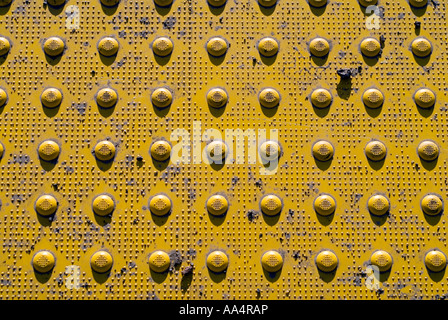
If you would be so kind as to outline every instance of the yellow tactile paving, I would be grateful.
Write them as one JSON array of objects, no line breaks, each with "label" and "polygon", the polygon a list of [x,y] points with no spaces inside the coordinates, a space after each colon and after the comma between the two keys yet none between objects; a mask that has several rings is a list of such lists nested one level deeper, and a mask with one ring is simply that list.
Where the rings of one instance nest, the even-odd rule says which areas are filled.
[{"label": "yellow tactile paving", "polygon": [[[436,299],[446,295],[447,220],[443,209],[447,196],[447,34],[445,1],[398,0],[296,1],[148,0],[54,1],[2,0],[0,4],[0,222],[0,298],[5,299]],[[376,286],[365,285],[367,268],[379,272]]]}]

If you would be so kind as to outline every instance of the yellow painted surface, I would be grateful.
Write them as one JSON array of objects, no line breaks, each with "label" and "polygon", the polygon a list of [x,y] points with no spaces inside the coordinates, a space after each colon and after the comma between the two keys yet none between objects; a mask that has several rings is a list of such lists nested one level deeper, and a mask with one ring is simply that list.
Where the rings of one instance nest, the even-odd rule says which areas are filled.
[{"label": "yellow painted surface", "polygon": [[[421,206],[425,195],[438,195],[442,206],[447,200],[447,50],[446,1],[430,1],[423,8],[411,7],[407,0],[378,0],[379,29],[366,29],[367,12],[356,0],[303,1],[280,0],[272,7],[260,6],[256,0],[228,1],[222,7],[213,7],[205,0],[174,0],[171,6],[160,7],[150,0],[122,0],[86,1],[70,0],[56,8],[37,0],[16,0],[0,10],[0,52],[6,52],[0,59],[0,144],[3,151],[0,160],[0,299],[433,299],[444,296],[448,290],[446,271],[430,272],[425,265],[426,253],[437,250],[447,255],[446,213],[425,215]],[[172,134],[185,132],[191,140],[200,139],[199,153],[217,139],[226,163],[199,161],[196,148],[190,148],[191,162],[180,163],[172,156],[159,162],[150,155],[154,141],[169,141],[173,153],[180,150]],[[235,156],[235,151],[244,141],[221,143],[208,128],[224,134],[225,129],[253,131],[252,146],[256,149],[269,139],[280,145],[277,169],[269,171],[257,155],[249,157],[248,137],[244,138],[245,156]],[[374,290],[364,283],[372,254],[379,250],[389,253],[393,262]],[[391,205],[386,215],[371,215],[367,200],[377,194],[384,195]],[[55,264],[47,274],[34,271],[33,258],[39,252],[49,252]],[[167,252],[171,266],[164,272],[154,272],[150,267],[150,255],[156,251]],[[229,259],[224,272],[213,274],[207,266],[207,257],[216,250]],[[338,266],[331,272],[321,272],[316,265],[317,254],[326,251],[334,253]],[[321,215],[314,210],[314,201],[320,194],[329,195],[336,205],[333,214]],[[53,195],[57,208],[52,215],[36,214],[36,200],[43,195]],[[42,141],[53,141],[61,149],[56,159],[44,162],[38,155]],[[326,141],[334,148],[331,159],[321,162],[313,156],[313,147],[317,141]],[[277,215],[265,215],[260,208],[262,197],[274,194],[282,208]],[[92,206],[98,195],[109,195],[114,207],[110,214],[96,215]],[[418,147],[422,141],[433,141],[439,150],[436,159],[427,162],[419,156]],[[222,195],[227,201],[225,213],[217,216],[206,210],[211,195]],[[385,157],[376,162],[366,156],[366,147],[372,140],[384,143]],[[224,55],[214,56],[207,52],[208,41],[216,36],[228,43]],[[98,53],[99,43],[105,36],[118,41],[118,51],[110,56]],[[280,269],[272,273],[263,268],[262,257],[267,252],[277,252]],[[361,44],[368,37],[383,46],[378,55],[362,55]],[[310,42],[317,38],[326,39],[323,56],[310,55]],[[158,108],[152,95],[160,87],[168,91],[169,104]],[[364,103],[364,93],[371,88],[378,91],[371,108]],[[110,101],[111,95],[97,95],[108,87],[117,103],[100,105],[96,101]],[[167,214],[151,214],[150,201],[161,195],[164,202],[152,202],[152,207]],[[92,269],[91,260],[99,250],[105,256],[94,260],[100,273]],[[50,107],[42,105],[42,92],[53,87],[44,96]],[[367,52],[377,52],[379,48],[366,44]],[[221,89],[217,95],[207,97],[213,88]],[[418,6],[424,1],[411,0]]]}]

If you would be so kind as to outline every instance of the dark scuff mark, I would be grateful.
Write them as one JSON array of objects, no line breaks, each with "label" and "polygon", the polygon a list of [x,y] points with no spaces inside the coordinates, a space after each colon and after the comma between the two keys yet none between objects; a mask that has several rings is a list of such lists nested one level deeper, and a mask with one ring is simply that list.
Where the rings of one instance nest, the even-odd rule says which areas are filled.
[{"label": "dark scuff mark", "polygon": [[26,164],[30,162],[30,157],[27,155],[13,155],[12,163],[15,164]]},{"label": "dark scuff mark", "polygon": [[384,48],[386,39],[387,38],[383,35],[381,35],[379,40],[380,42],[381,48]]},{"label": "dark scuff mark", "polygon": [[188,248],[187,255],[193,256],[192,257],[194,258],[196,255],[196,250],[192,248],[190,248],[189,250]]},{"label": "dark scuff mark", "polygon": [[83,102],[79,103],[73,103],[72,106],[78,111],[80,115],[84,116],[86,112],[87,107],[87,103],[86,102]]},{"label": "dark scuff mark", "polygon": [[22,196],[23,195],[16,194],[12,194],[11,197],[11,201],[12,203],[19,202],[19,203],[23,201],[24,200]]},{"label": "dark scuff mark", "polygon": [[236,184],[239,182],[240,178],[236,176],[232,177],[230,190],[233,190]]},{"label": "dark scuff mark", "polygon": [[192,274],[194,269],[194,264],[190,264],[192,265],[188,266],[181,272],[183,276],[186,276]]},{"label": "dark scuff mark", "polygon": [[181,254],[177,251],[171,251],[169,254],[170,260],[170,264],[169,271],[172,272],[178,267],[182,264],[182,258]]},{"label": "dark scuff mark", "polygon": [[142,17],[139,21],[140,23],[145,25],[149,25],[150,23],[149,17]]},{"label": "dark scuff mark", "polygon": [[246,215],[250,223],[251,222],[252,222],[258,218],[259,214],[260,213],[254,210],[249,210]]},{"label": "dark scuff mark", "polygon": [[126,155],[125,158],[125,162],[127,166],[132,166],[134,161],[134,157],[131,155]]},{"label": "dark scuff mark", "polygon": [[123,66],[126,62],[126,58],[124,58],[122,59],[116,63],[116,65],[118,68]]},{"label": "dark scuff mark", "polygon": [[435,0],[431,0],[430,3],[433,5],[434,9],[438,9],[436,8],[438,7],[440,3],[439,2]]},{"label": "dark scuff mark", "polygon": [[351,197],[353,201],[354,205],[356,205],[362,197],[363,195],[364,194],[360,194],[356,193],[357,194],[351,195]]},{"label": "dark scuff mark", "polygon": [[[362,71],[362,67],[360,66],[357,68],[342,68],[337,70],[337,74],[340,76],[341,80],[347,80],[351,78],[351,77],[361,73]],[[385,41],[385,38],[384,39]]]},{"label": "dark scuff mark", "polygon": [[169,30],[173,28],[176,22],[176,18],[174,17],[168,17],[163,23],[162,21],[163,29],[167,29]]}]

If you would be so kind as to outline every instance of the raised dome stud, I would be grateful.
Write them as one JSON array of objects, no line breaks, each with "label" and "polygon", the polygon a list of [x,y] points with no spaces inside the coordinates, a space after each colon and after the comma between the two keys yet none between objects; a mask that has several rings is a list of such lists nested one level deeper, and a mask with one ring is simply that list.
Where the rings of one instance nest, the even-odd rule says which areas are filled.
[{"label": "raised dome stud", "polygon": [[365,56],[372,58],[377,56],[380,53],[381,49],[381,45],[379,41],[377,39],[373,38],[367,38],[362,41],[360,45],[361,53]]},{"label": "raised dome stud", "polygon": [[166,195],[160,194],[153,197],[152,197],[149,203],[150,212],[155,215],[158,216],[163,216],[167,214],[171,211],[172,205],[171,201]]},{"label": "raised dome stud", "polygon": [[282,211],[283,207],[283,205],[282,200],[276,195],[271,194],[263,196],[260,202],[260,208],[263,213],[269,216],[274,216],[278,214]]},{"label": "raised dome stud", "polygon": [[150,152],[153,159],[159,161],[164,161],[168,159],[170,157],[171,153],[171,146],[168,141],[163,140],[159,140],[154,142],[153,142],[150,148]]},{"label": "raised dome stud", "polygon": [[35,203],[35,209],[38,214],[45,217],[48,217],[54,214],[57,210],[58,206],[58,202],[54,196],[50,195],[43,195],[39,197],[38,197]]},{"label": "raised dome stud", "polygon": [[58,107],[61,103],[63,98],[62,92],[59,89],[55,88],[46,88],[42,93],[40,97],[41,102],[44,107],[49,108],[54,108]]},{"label": "raised dome stud", "polygon": [[0,36],[0,56],[3,56],[9,53],[11,45],[8,39],[4,37]]},{"label": "raised dome stud", "polygon": [[151,100],[152,104],[158,108],[165,108],[172,104],[173,98],[171,91],[166,88],[157,88],[152,92],[151,96]]},{"label": "raised dome stud", "polygon": [[426,214],[430,216],[435,216],[441,213],[443,209],[444,205],[442,200],[441,197],[435,194],[428,194],[423,197],[421,201],[421,205],[422,211]]},{"label": "raised dome stud", "polygon": [[383,160],[386,156],[387,151],[386,146],[382,142],[375,140],[374,141],[370,141],[365,147],[365,153],[367,158],[372,161],[379,161]]},{"label": "raised dome stud", "polygon": [[364,105],[370,108],[374,109],[378,108],[382,106],[384,102],[384,97],[383,93],[379,90],[375,88],[371,88],[364,91],[362,98]]},{"label": "raised dome stud", "polygon": [[173,0],[154,0],[154,3],[159,6],[162,7],[166,7],[170,6],[173,2]]},{"label": "raised dome stud", "polygon": [[171,264],[169,255],[165,252],[160,250],[157,250],[150,255],[148,261],[149,266],[151,270],[158,273],[162,273],[166,271],[170,267],[170,263]]},{"label": "raised dome stud", "polygon": [[276,89],[272,88],[265,88],[258,94],[259,101],[261,105],[262,106],[266,108],[273,108],[279,105],[280,99],[280,95],[279,93]]},{"label": "raised dome stud", "polygon": [[105,140],[103,141],[98,142],[94,149],[95,156],[98,160],[103,161],[108,161],[114,158],[116,150],[116,149],[112,142]]},{"label": "raised dome stud", "polygon": [[322,109],[327,107],[332,103],[332,99],[333,99],[331,94],[327,89],[321,88],[317,88],[319,89],[316,89],[311,93],[310,100],[313,106],[316,108]]},{"label": "raised dome stud", "polygon": [[220,140],[214,140],[207,144],[206,149],[206,154],[210,161],[213,162],[218,163],[222,163],[223,161],[227,156],[228,152],[228,148],[225,142]]},{"label": "raised dome stud", "polygon": [[390,208],[390,203],[388,199],[385,196],[381,195],[372,195],[368,200],[368,204],[367,204],[369,212],[374,215],[378,216],[382,216],[388,212],[389,212]]},{"label": "raised dome stud", "polygon": [[60,152],[60,148],[58,144],[55,141],[51,140],[45,140],[39,145],[38,149],[38,153],[40,158],[45,161],[52,161],[59,157]]},{"label": "raised dome stud", "polygon": [[258,49],[261,55],[267,57],[271,57],[277,54],[279,49],[279,45],[277,41],[273,38],[269,37],[264,37],[266,38],[261,39],[258,44]]},{"label": "raised dome stud", "polygon": [[119,44],[117,40],[115,38],[111,37],[102,37],[98,43],[97,48],[100,54],[107,57],[115,55],[118,52],[119,48]]},{"label": "raised dome stud", "polygon": [[308,0],[308,1],[311,6],[319,8],[325,6],[327,4],[327,0]]},{"label": "raised dome stud", "polygon": [[152,45],[153,52],[158,56],[164,57],[169,55],[172,53],[174,44],[173,44],[172,40],[167,37],[160,37],[155,39]]},{"label": "raised dome stud", "polygon": [[222,215],[227,212],[229,206],[228,201],[223,195],[215,194],[208,198],[206,205],[207,211],[211,214],[215,216],[219,216]]},{"label": "raised dome stud", "polygon": [[312,153],[314,158],[320,161],[327,161],[333,158],[334,154],[334,148],[332,144],[328,141],[321,140],[313,144],[312,149]]},{"label": "raised dome stud", "polygon": [[269,8],[274,6],[277,2],[277,0],[258,0],[258,2],[261,6]]},{"label": "raised dome stud", "polygon": [[92,204],[92,208],[95,214],[99,216],[105,216],[109,215],[114,211],[115,207],[115,203],[114,199],[110,196],[106,194],[103,194],[96,196],[93,200]]},{"label": "raised dome stud", "polygon": [[229,261],[228,257],[224,252],[217,250],[212,252],[207,256],[206,262],[208,269],[216,273],[219,273],[224,271],[228,268]]},{"label": "raised dome stud", "polygon": [[282,255],[278,252],[273,250],[271,250],[264,253],[261,260],[262,266],[267,272],[271,272],[271,273],[279,271],[282,268],[283,264],[283,259]]},{"label": "raised dome stud", "polygon": [[437,144],[433,141],[429,140],[424,140],[418,145],[417,150],[419,157],[423,160],[428,161],[432,161],[438,158],[439,154],[439,148]]},{"label": "raised dome stud", "polygon": [[409,4],[414,7],[419,8],[426,6],[428,4],[428,0],[409,0]]},{"label": "raised dome stud", "polygon": [[50,37],[45,41],[43,46],[44,50],[45,53],[49,56],[54,57],[58,56],[62,54],[65,48],[65,44],[63,40],[61,38],[57,37]]},{"label": "raised dome stud", "polygon": [[432,51],[432,46],[431,42],[427,39],[423,37],[418,37],[412,41],[411,46],[412,51],[415,56],[422,58],[426,57],[430,55]]},{"label": "raised dome stud", "polygon": [[95,272],[100,273],[105,273],[109,271],[112,267],[113,263],[113,259],[112,255],[108,252],[104,250],[100,250],[100,251],[95,252],[92,256],[90,260],[91,267]]},{"label": "raised dome stud", "polygon": [[434,106],[436,100],[436,96],[434,92],[431,90],[427,88],[420,88],[415,92],[414,96],[414,100],[418,107],[423,108],[430,108]]},{"label": "raised dome stud", "polygon": [[113,7],[117,5],[120,1],[121,0],[100,0],[101,4],[104,6],[109,7]]},{"label": "raised dome stud", "polygon": [[313,205],[314,209],[319,215],[324,216],[328,216],[334,213],[336,208],[336,202],[335,200],[332,196],[324,194],[323,195],[319,195],[314,201]]},{"label": "raised dome stud", "polygon": [[61,5],[65,4],[66,0],[46,0],[46,3],[51,6],[56,7],[63,6]]},{"label": "raised dome stud", "polygon": [[259,149],[260,156],[263,160],[268,161],[273,161],[277,160],[280,156],[281,152],[281,148],[278,142],[273,140],[268,140],[263,142],[260,146],[260,151]]},{"label": "raised dome stud", "polygon": [[447,260],[445,254],[439,250],[434,249],[426,253],[424,261],[426,266],[430,271],[435,272],[439,272],[445,269],[446,268]]},{"label": "raised dome stud", "polygon": [[8,95],[6,91],[4,89],[0,88],[0,108],[6,105],[6,104],[8,100]]},{"label": "raised dome stud", "polygon": [[221,88],[211,88],[207,93],[207,101],[208,105],[214,108],[219,108],[223,107],[227,104],[228,100],[228,96],[225,90]]},{"label": "raised dome stud", "polygon": [[118,99],[118,95],[116,91],[114,89],[108,88],[102,88],[97,92],[96,97],[96,101],[99,106],[103,108],[110,108],[117,104]]},{"label": "raised dome stud", "polygon": [[330,272],[334,271],[337,267],[339,262],[337,257],[336,254],[329,250],[324,250],[317,254],[315,261],[317,268],[321,271],[326,272]]},{"label": "raised dome stud", "polygon": [[226,1],[227,0],[207,0],[209,4],[210,5],[214,7],[220,7],[224,5],[225,5]]},{"label": "raised dome stud", "polygon": [[367,7],[371,5],[376,5],[378,1],[379,0],[359,0],[359,2],[363,7]]},{"label": "raised dome stud", "polygon": [[50,251],[46,250],[42,250],[40,251],[39,251],[33,256],[32,263],[34,270],[40,273],[45,273],[49,272],[54,268],[55,264],[55,256]]},{"label": "raised dome stud", "polygon": [[12,2],[12,0],[0,0],[0,7],[5,7],[11,4]]},{"label": "raised dome stud", "polygon": [[209,40],[208,41],[206,46],[207,48],[207,52],[211,55],[215,57],[219,57],[224,55],[226,52],[228,48],[228,44],[227,44],[226,40],[220,37],[214,37]]},{"label": "raised dome stud", "polygon": [[327,56],[330,50],[330,45],[328,41],[326,39],[322,38],[315,38],[310,42],[309,46],[309,50],[312,55],[318,57],[322,57]]},{"label": "raised dome stud", "polygon": [[387,252],[382,250],[377,250],[371,255],[370,260],[370,264],[378,267],[379,272],[385,272],[391,269],[393,262],[392,256]]}]

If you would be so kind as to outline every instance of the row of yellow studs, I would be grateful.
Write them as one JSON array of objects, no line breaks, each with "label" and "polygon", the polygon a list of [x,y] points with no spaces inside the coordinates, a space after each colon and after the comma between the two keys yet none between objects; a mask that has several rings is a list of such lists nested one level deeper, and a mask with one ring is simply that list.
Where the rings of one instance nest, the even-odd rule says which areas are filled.
[{"label": "row of yellow studs", "polygon": [[[433,107],[436,101],[436,95],[433,91],[428,88],[419,88],[414,92],[413,98],[417,107],[423,108],[427,109]],[[384,95],[379,89],[375,88],[369,88],[363,92],[362,99],[363,103],[367,108],[374,109],[380,108],[383,104],[385,99]],[[333,99],[331,94],[328,89],[320,88],[315,90],[311,94],[310,99],[313,106],[317,108],[325,108],[331,105]]]},{"label": "row of yellow studs", "polygon": [[[372,37],[367,37],[361,41],[359,48],[363,56],[367,58],[377,58],[380,54],[382,50],[382,46],[381,42],[377,39]],[[424,58],[430,56],[433,50],[432,44],[427,38],[423,37],[417,37],[412,41],[411,46],[411,50],[415,57],[420,58]],[[330,43],[327,39],[318,37],[311,40],[309,44],[309,51],[311,55],[316,57],[323,58],[327,57],[330,51]],[[278,49],[277,47],[274,53],[277,53]],[[275,41],[273,38],[271,41]],[[261,49],[259,53],[262,53]]]},{"label": "row of yellow studs", "polygon": [[[309,5],[316,8],[320,8],[326,6],[329,0],[307,0]],[[418,8],[422,8],[428,5],[428,0],[408,0],[410,6]],[[277,4],[278,0],[257,0],[260,5],[268,8],[273,7]],[[206,0],[211,6],[218,7],[224,6],[228,0]],[[359,4],[364,7],[378,4],[378,0],[358,0]],[[174,0],[154,0],[157,5],[162,6],[168,6],[172,4]],[[109,0],[112,1],[119,2],[119,0]]]},{"label": "row of yellow studs", "polygon": [[[111,216],[115,208],[115,200],[110,194],[102,194],[95,197],[92,202],[92,209],[95,214],[102,217]],[[164,194],[157,194],[150,198],[149,203],[149,208],[151,213],[157,216],[165,216],[171,213],[172,209],[172,202],[170,198]],[[268,216],[275,216],[281,213],[283,209],[283,201],[279,196],[272,194],[267,194],[262,197],[259,204],[262,213]],[[431,216],[440,215],[444,207],[442,198],[438,195],[431,193],[425,195],[421,200],[420,205],[424,214]],[[46,194],[38,197],[35,203],[35,209],[38,214],[45,217],[50,217],[56,213],[58,206],[58,200],[52,195]],[[214,194],[207,199],[206,206],[208,213],[214,216],[222,216],[226,214],[229,207],[229,203],[226,197],[221,194]],[[370,213],[375,216],[383,216],[389,213],[390,207],[390,202],[388,198],[381,194],[375,194],[368,199],[367,206]],[[322,216],[329,216],[333,215],[336,209],[336,202],[333,196],[326,194],[321,194],[314,199],[314,209],[316,213]]]},{"label": "row of yellow studs", "polygon": [[[102,217],[111,216],[115,209],[116,203],[114,198],[108,194],[102,194],[95,196],[92,202],[92,207],[94,214]],[[45,194],[38,197],[35,202],[35,211],[41,216],[46,217],[50,217],[56,214],[59,204],[56,198],[50,194]],[[170,213],[172,209],[172,202],[170,198],[163,194],[158,194],[150,198],[149,203],[149,208],[151,213],[157,216],[164,216]],[[210,213],[217,215],[223,215],[228,209],[228,201],[223,195],[213,195],[207,202],[207,207]]]},{"label": "row of yellow studs", "polygon": [[[335,253],[330,250],[326,249],[318,252],[315,257],[315,264],[320,271],[327,273],[334,272],[338,266],[339,260]],[[40,273],[50,273],[53,269],[55,265],[56,259],[53,253],[47,250],[40,250],[33,256],[32,263],[35,270]],[[110,271],[113,265],[113,257],[107,250],[102,250],[95,252],[91,257],[90,262],[92,270],[98,273],[106,273]],[[224,251],[216,250],[207,255],[206,264],[209,270],[215,273],[225,273],[229,264],[229,257]],[[432,249],[425,254],[424,263],[428,270],[435,273],[443,271],[446,267],[447,260],[445,254],[441,251],[437,249]],[[271,250],[264,253],[261,258],[261,262],[263,269],[269,273],[274,273],[278,272],[282,269],[284,262],[284,258],[282,254],[275,250]],[[170,269],[172,262],[168,253],[158,250],[150,254],[148,261],[149,266],[152,271],[158,273],[164,273]],[[393,258],[389,253],[383,250],[375,250],[370,257],[370,265],[377,267],[379,272],[385,273],[391,270],[393,263]],[[188,266],[190,272],[192,271],[191,266]],[[186,272],[186,268],[181,272]]]},{"label": "row of yellow studs", "polygon": [[[37,252],[33,257],[32,262],[34,270],[40,273],[50,273],[53,269],[55,265],[56,259],[53,253],[47,250],[42,250]],[[107,250],[101,250],[96,252],[91,256],[90,263],[93,271],[99,273],[106,273],[110,271],[113,265],[113,257]],[[171,264],[170,256],[164,251],[159,250],[150,254],[148,261],[148,263],[152,271],[159,273],[165,272],[170,268]],[[227,269],[229,261],[228,257],[223,251],[216,250],[207,255],[207,267],[213,272],[222,272]]]},{"label": "row of yellow studs", "polygon": [[[428,5],[428,0],[408,0],[411,7],[422,8]],[[310,6],[317,8],[321,8],[327,5],[328,0],[307,0]],[[258,3],[263,7],[269,8],[273,7],[277,4],[278,0],[257,0]],[[219,8],[225,6],[227,0],[207,0],[208,4],[213,7]],[[174,0],[154,0],[155,4],[160,7],[167,7],[171,6]],[[379,0],[358,0],[361,6],[366,7],[377,4]],[[115,6],[121,1],[119,0],[101,0],[102,5],[110,7]],[[60,6],[64,4],[66,0],[47,0],[48,3],[53,6]],[[12,0],[2,0],[4,6],[5,5],[11,3]]]},{"label": "row of yellow studs", "polygon": [[[211,163],[225,163],[225,159],[228,155],[229,151],[225,142],[221,140],[216,140],[209,142],[206,146],[206,153]],[[259,149],[259,154],[262,161],[267,163],[278,160],[282,153],[282,148],[278,142],[273,140],[267,140],[260,144]],[[38,145],[38,154],[41,160],[49,162],[55,162],[60,154],[60,146],[55,140],[45,140]],[[153,142],[150,147],[150,153],[152,158],[156,161],[162,162],[169,161],[172,150],[171,144],[167,140],[160,139]],[[315,159],[321,162],[330,161],[334,156],[335,151],[333,146],[329,141],[323,140],[319,140],[312,145],[312,154]],[[439,157],[440,151],[439,147],[433,140],[423,140],[417,147],[417,153],[421,160],[427,162],[434,161]],[[368,160],[375,162],[383,161],[387,153],[387,148],[383,142],[376,140],[372,140],[366,144],[364,151]],[[116,147],[111,141],[103,140],[96,144],[93,151],[97,160],[104,162],[113,161],[116,154]],[[0,143],[0,156],[3,156],[5,150],[3,144]],[[141,162],[141,159],[136,160]]]},{"label": "row of yellow studs", "polygon": [[[317,8],[320,8],[326,6],[329,0],[307,0],[310,6]],[[410,5],[413,7],[421,8],[428,5],[428,0],[408,0]],[[277,4],[278,0],[257,0],[260,5],[268,8],[273,7]],[[364,7],[375,5],[378,3],[378,0],[358,0],[359,4]],[[228,0],[207,0],[210,5],[217,7],[224,6]],[[174,0],[154,0],[158,5],[163,6],[169,6]]]},{"label": "row of yellow studs", "polygon": [[[62,55],[66,47],[64,40],[56,36],[47,38],[44,42],[43,49],[46,55],[54,58]],[[155,39],[152,44],[152,48],[155,55],[162,57],[166,57],[172,53],[174,47],[174,43],[170,38],[161,36]],[[97,48],[100,54],[107,57],[115,56],[118,52],[120,46],[118,41],[113,37],[102,37],[98,43]],[[220,37],[214,37],[207,42],[207,49],[210,55],[218,57],[224,55],[228,48],[228,44],[226,40]],[[278,50],[278,42],[272,38],[264,38],[259,43],[258,47],[261,53],[266,56],[272,56],[276,54]],[[0,36],[0,56],[4,56],[9,53],[11,46],[10,41],[5,37]]]},{"label": "row of yellow studs", "polygon": [[[325,249],[318,252],[315,257],[315,261],[317,268],[324,273],[335,272],[336,268],[338,267],[339,261],[336,255],[332,250]],[[426,267],[433,272],[439,272],[445,269],[447,261],[444,253],[436,248],[427,252],[424,259]],[[370,257],[370,265],[377,267],[379,272],[387,272],[391,269],[393,262],[392,256],[387,252],[383,250],[375,250]],[[261,261],[264,269],[269,272],[276,272],[280,271],[283,265],[283,256],[278,251],[272,250],[263,254]]]},{"label": "row of yellow studs", "polygon": [[[422,140],[417,147],[417,153],[421,160],[428,162],[436,160],[439,156],[440,152],[439,146],[435,142],[431,140]],[[375,162],[383,161],[387,154],[387,150],[386,146],[383,142],[376,140],[372,140],[366,144],[364,148],[364,152],[368,160]],[[334,155],[334,148],[332,144],[328,141],[320,140],[313,144],[312,149],[312,153],[315,159],[319,161],[327,161],[332,159]]]},{"label": "row of yellow studs", "polygon": [[[162,87],[154,89],[151,95],[151,101],[154,106],[159,109],[163,109],[169,107],[173,102],[173,93],[169,88]],[[40,97],[42,105],[46,108],[56,108],[61,105],[63,98],[63,94],[61,90],[57,88],[50,87],[45,89],[42,93]],[[280,103],[281,99],[280,93],[274,88],[264,88],[258,94],[258,99],[261,106],[269,109],[278,107]],[[96,94],[96,102],[98,106],[105,109],[114,107],[117,103],[119,98],[117,91],[111,88],[102,88]],[[217,87],[209,90],[206,95],[206,100],[208,105],[213,108],[218,109],[226,106],[229,100],[227,92],[222,88]],[[428,109],[434,107],[436,100],[436,96],[434,92],[428,88],[420,88],[414,93],[413,98],[417,107]],[[312,91],[310,98],[312,106],[319,109],[323,109],[329,107],[333,101],[333,97],[329,90],[323,88],[319,88]],[[380,108],[383,104],[385,98],[383,94],[379,89],[373,88],[366,89],[362,96],[362,101],[367,108],[374,109]],[[8,95],[6,91],[0,88],[0,107],[5,106],[8,100]]]},{"label": "row of yellow studs", "polygon": [[[268,140],[259,145],[259,154],[263,161],[274,161],[282,155],[282,148],[278,142],[273,140]],[[371,161],[378,162],[385,159],[387,152],[387,148],[383,142],[376,140],[372,140],[366,144],[364,151],[367,158]],[[439,147],[433,140],[424,140],[417,146],[417,153],[422,160],[428,162],[436,160],[440,154]],[[334,155],[334,146],[328,141],[324,140],[320,140],[312,145],[312,154],[315,159],[322,162],[331,160]],[[172,149],[170,143],[165,140],[156,140],[151,144],[150,151],[152,158],[157,161],[168,161],[170,157]],[[228,154],[228,148],[225,142],[220,140],[215,140],[208,143],[206,147],[206,153],[212,162],[225,159]],[[109,161],[113,159],[115,155],[115,146],[109,141],[105,140],[98,143],[95,147],[95,154],[97,158],[102,161]]]},{"label": "row of yellow studs", "polygon": [[[45,53],[52,58],[62,55],[65,49],[65,42],[59,37],[51,37],[45,40],[43,47]],[[172,53],[174,46],[173,40],[167,37],[157,37],[152,44],[152,48],[155,55],[162,57],[168,56]],[[323,38],[315,38],[309,42],[309,50],[312,56],[323,58],[329,55],[330,49],[330,45],[329,41]],[[229,44],[223,37],[214,37],[207,41],[207,50],[210,55],[216,57],[221,57],[227,52]],[[412,52],[416,57],[423,58],[429,56],[433,49],[430,41],[423,37],[418,37],[412,41],[411,48]],[[279,43],[276,39],[269,37],[264,37],[258,43],[258,49],[261,55],[265,57],[273,57],[279,52]],[[114,37],[103,37],[98,43],[98,50],[101,55],[108,57],[116,55],[119,49],[119,43]],[[361,52],[365,57],[374,58],[378,56],[382,50],[380,42],[376,39],[370,37],[363,40],[360,45]],[[8,39],[4,37],[0,37],[0,57],[9,53],[11,45]]]},{"label": "row of yellow studs", "polygon": [[[275,161],[282,155],[282,149],[278,141],[268,140],[262,143],[259,147],[259,154],[264,163]],[[215,140],[208,143],[206,147],[206,153],[209,158],[210,162],[223,163],[228,154],[228,149],[226,143],[220,140]],[[55,140],[45,140],[38,145],[38,154],[41,160],[49,162],[55,162],[60,154],[60,146]],[[431,140],[424,140],[417,146],[417,153],[422,161],[428,162],[436,160],[440,153],[438,144]],[[150,154],[155,161],[164,162],[169,160],[172,151],[171,144],[165,140],[155,140],[150,147]],[[324,140],[320,140],[312,145],[312,155],[318,161],[324,162],[332,159],[334,155],[334,146],[328,141]],[[104,140],[97,143],[94,148],[94,152],[96,159],[102,162],[109,162],[114,159],[116,152],[116,146],[110,141]],[[387,152],[385,144],[378,140],[374,140],[367,143],[364,149],[366,157],[371,161],[378,162],[385,159]],[[0,158],[5,152],[4,146],[0,142]]]}]

